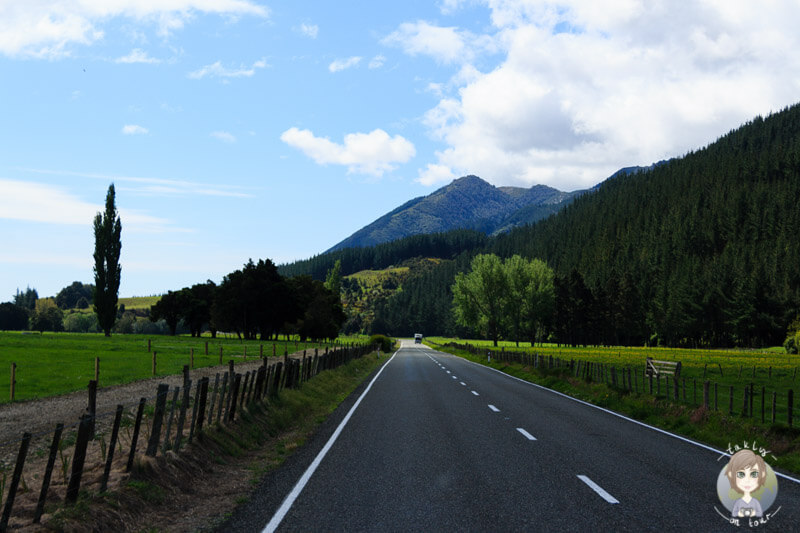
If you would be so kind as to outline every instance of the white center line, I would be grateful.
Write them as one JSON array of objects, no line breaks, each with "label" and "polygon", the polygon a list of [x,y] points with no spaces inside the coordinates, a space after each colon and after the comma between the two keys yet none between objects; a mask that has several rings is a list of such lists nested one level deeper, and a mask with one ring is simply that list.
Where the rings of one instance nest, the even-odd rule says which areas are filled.
[{"label": "white center line", "polygon": [[584,475],[578,475],[576,476],[585,483],[604,499],[609,503],[615,504],[620,502],[612,496],[588,477]]},{"label": "white center line", "polygon": [[493,405],[489,404],[488,406],[492,411],[496,412],[500,412],[500,410],[496,407]]},{"label": "white center line", "polygon": [[475,391],[473,391],[475,390],[471,391],[473,395],[478,396],[480,395]]},{"label": "white center line", "polygon": [[538,440],[523,428],[516,428],[518,432],[519,432],[529,440],[533,441]]}]

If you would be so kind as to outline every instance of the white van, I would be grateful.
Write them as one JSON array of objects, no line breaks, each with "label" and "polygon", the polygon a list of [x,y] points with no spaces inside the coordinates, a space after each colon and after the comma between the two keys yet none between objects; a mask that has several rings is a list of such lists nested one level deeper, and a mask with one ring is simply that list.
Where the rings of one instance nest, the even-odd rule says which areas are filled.
[{"label": "white van", "polygon": [[419,344],[423,343],[422,342],[423,335],[417,332],[414,336],[415,343]]}]

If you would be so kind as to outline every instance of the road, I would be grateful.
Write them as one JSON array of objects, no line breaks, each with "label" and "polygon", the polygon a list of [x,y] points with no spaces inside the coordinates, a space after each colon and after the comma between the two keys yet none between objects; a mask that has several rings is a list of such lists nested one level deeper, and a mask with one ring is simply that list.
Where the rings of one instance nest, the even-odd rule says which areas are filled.
[{"label": "road", "polygon": [[[278,472],[267,476],[249,503],[241,506],[220,530],[229,531],[364,531],[625,531],[665,530],[736,531],[716,510],[726,513],[717,496],[716,480],[728,459],[715,451],[447,354],[405,342],[372,382],[342,405],[329,424]],[[777,499],[767,512],[775,514],[759,530],[792,530],[800,519],[800,484],[780,477]],[[747,519],[740,519],[740,528],[751,529]]]}]

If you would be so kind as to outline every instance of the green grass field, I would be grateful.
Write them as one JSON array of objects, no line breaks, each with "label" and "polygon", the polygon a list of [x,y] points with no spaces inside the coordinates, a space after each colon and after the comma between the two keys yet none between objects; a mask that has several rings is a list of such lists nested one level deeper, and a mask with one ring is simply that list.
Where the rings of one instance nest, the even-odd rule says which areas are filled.
[{"label": "green grass field", "polygon": [[[246,352],[248,360],[259,357],[262,345],[264,356],[271,356],[274,348],[277,355],[283,355],[285,348],[289,353],[326,345],[294,342],[240,341],[235,338],[196,338],[181,336],[112,335],[109,339],[101,334],[0,332],[0,403],[9,403],[11,365],[16,362],[16,401],[52,396],[86,389],[90,380],[94,379],[95,358],[100,357],[100,387],[122,384],[152,377],[152,351],[157,352],[157,376],[180,373],[184,365],[190,364],[191,349],[194,348],[194,364],[196,368],[218,365],[220,348],[223,352],[223,365],[230,359],[242,361]],[[358,338],[341,338],[339,342],[354,342]],[[207,341],[209,354],[204,354]],[[149,338],[151,352],[147,351]]]}]

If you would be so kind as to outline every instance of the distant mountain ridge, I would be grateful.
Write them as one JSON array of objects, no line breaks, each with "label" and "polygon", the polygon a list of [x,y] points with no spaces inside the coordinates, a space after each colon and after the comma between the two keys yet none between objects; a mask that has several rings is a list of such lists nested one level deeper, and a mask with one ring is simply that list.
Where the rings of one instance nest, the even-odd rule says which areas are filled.
[{"label": "distant mountain ridge", "polygon": [[496,187],[472,174],[457,179],[427,196],[412,199],[366,226],[331,248],[327,252],[356,247],[368,247],[414,235],[445,232],[455,229],[475,229],[490,235],[505,232],[514,227],[532,223],[554,213],[584,191],[565,192],[543,185],[537,185],[527,189],[518,187]]}]

